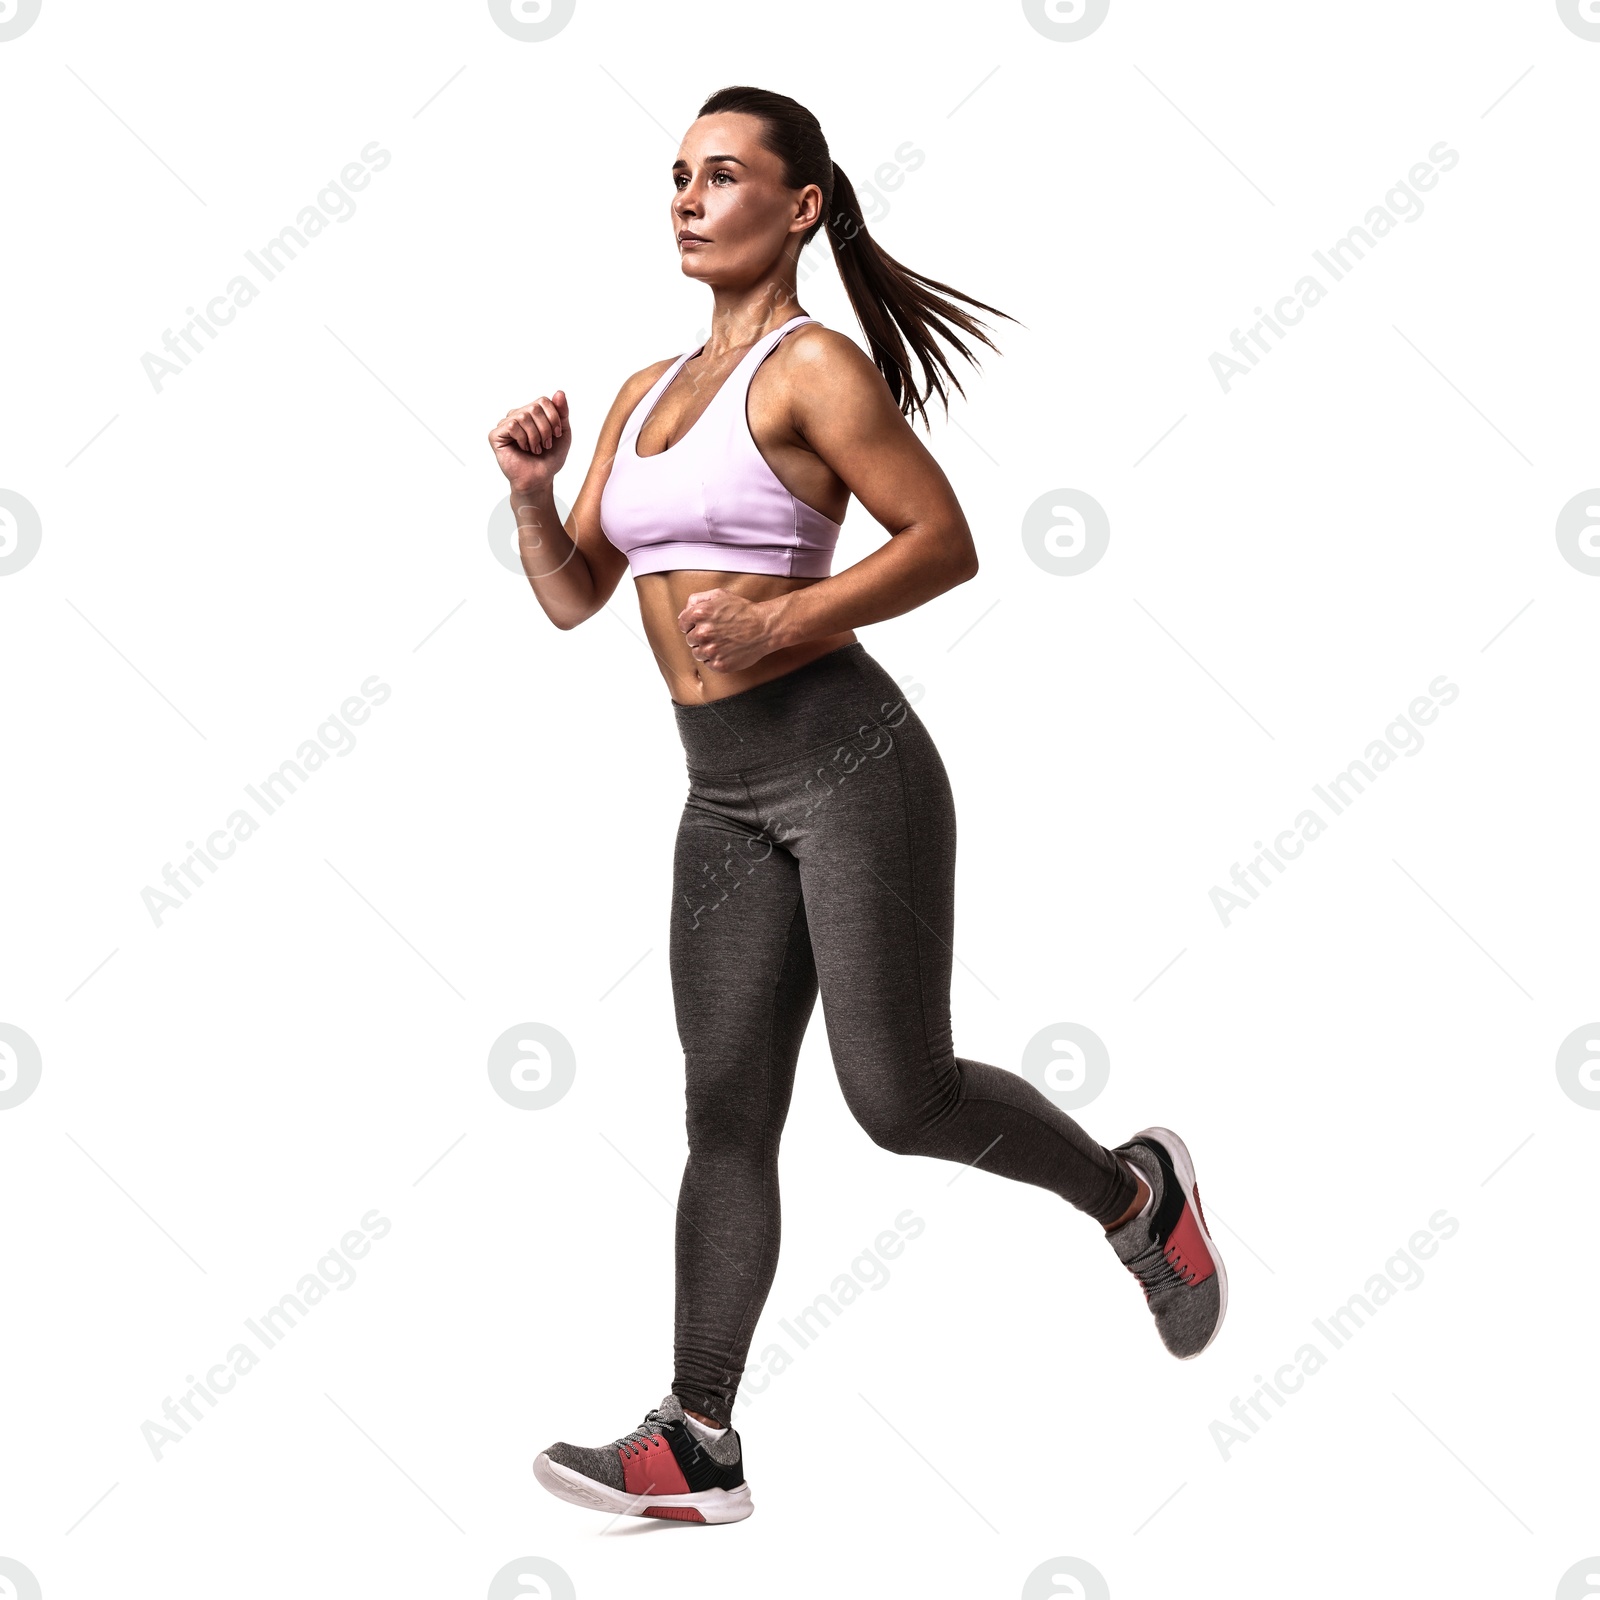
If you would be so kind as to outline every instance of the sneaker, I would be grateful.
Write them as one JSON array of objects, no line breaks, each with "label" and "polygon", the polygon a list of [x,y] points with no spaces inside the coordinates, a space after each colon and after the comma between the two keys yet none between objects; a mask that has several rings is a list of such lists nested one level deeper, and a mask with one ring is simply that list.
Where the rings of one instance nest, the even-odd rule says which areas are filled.
[{"label": "sneaker", "polygon": [[1213,1341],[1221,1325],[1227,1306],[1227,1280],[1223,1262],[1204,1220],[1190,1153],[1180,1138],[1168,1129],[1151,1126],[1115,1149],[1140,1171],[1151,1191],[1151,1201],[1143,1215],[1137,1215],[1106,1235],[1119,1257],[1140,1283],[1165,1347],[1181,1360],[1195,1357]]},{"label": "sneaker", "polygon": [[678,1398],[669,1392],[659,1406],[650,1410],[639,1427],[602,1447],[582,1447],[558,1441],[537,1456],[532,1468],[539,1483],[562,1500],[601,1511],[698,1523],[725,1523],[744,1519],[753,1509],[750,1489],[743,1476],[740,1437],[731,1427],[717,1439],[702,1439],[691,1429]]}]

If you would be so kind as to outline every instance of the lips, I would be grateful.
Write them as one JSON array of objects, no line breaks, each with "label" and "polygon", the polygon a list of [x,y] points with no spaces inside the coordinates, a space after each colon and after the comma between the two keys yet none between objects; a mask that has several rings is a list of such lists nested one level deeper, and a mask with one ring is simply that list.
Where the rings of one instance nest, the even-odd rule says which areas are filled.
[{"label": "lips", "polygon": [[678,236],[680,244],[689,243],[708,243],[710,241],[699,235],[689,231],[685,231]]}]

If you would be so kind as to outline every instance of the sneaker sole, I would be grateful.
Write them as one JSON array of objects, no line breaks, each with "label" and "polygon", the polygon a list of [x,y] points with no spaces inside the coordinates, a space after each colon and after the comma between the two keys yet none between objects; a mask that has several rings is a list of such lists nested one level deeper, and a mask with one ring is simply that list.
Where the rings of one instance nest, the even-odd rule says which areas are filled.
[{"label": "sneaker sole", "polygon": [[1189,1355],[1178,1359],[1192,1360],[1214,1341],[1225,1318],[1228,1300],[1227,1274],[1221,1255],[1205,1222],[1203,1210],[1198,1200],[1196,1180],[1192,1158],[1184,1141],[1170,1129],[1157,1126],[1143,1129],[1133,1139],[1148,1137],[1161,1143],[1168,1153],[1188,1204],[1193,1212],[1201,1234],[1214,1263],[1219,1287],[1219,1307],[1216,1322],[1204,1345]]},{"label": "sneaker sole", "polygon": [[547,1453],[541,1452],[532,1465],[537,1482],[558,1498],[589,1509],[687,1522],[724,1523],[739,1521],[752,1515],[753,1503],[748,1482],[733,1490],[715,1489],[680,1495],[628,1495],[551,1460]]}]

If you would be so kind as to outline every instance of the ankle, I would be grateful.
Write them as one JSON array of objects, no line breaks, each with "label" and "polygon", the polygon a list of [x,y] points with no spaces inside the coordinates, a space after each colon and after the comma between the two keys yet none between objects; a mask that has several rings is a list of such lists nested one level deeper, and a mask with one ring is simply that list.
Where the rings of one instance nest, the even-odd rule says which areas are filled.
[{"label": "ankle", "polygon": [[1149,1200],[1151,1191],[1141,1177],[1137,1182],[1136,1193],[1128,1208],[1113,1222],[1105,1228],[1105,1232],[1110,1233],[1139,1214]]},{"label": "ankle", "polygon": [[685,1408],[685,1415],[698,1421],[707,1427],[714,1429],[720,1429],[726,1426],[712,1418]]}]

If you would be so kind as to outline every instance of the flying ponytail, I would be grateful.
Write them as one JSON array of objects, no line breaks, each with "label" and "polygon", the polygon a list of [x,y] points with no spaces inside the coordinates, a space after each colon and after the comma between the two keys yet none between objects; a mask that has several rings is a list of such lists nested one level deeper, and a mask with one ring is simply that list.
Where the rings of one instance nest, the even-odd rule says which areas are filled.
[{"label": "flying ponytail", "polygon": [[[823,195],[823,215],[801,239],[802,248],[824,225],[841,278],[876,364],[902,414],[928,423],[925,400],[936,392],[948,412],[946,380],[965,395],[936,337],[944,340],[975,368],[978,362],[956,329],[998,350],[981,324],[954,302],[1014,321],[1010,316],[941,282],[916,273],[886,253],[870,236],[852,183],[831,156],[815,115],[791,98],[748,86],[729,86],[709,96],[698,116],[727,112],[751,114],[763,123],[763,145],[785,163],[785,184],[793,189],[816,183]],[[920,376],[912,372],[913,357],[920,368]]]}]

